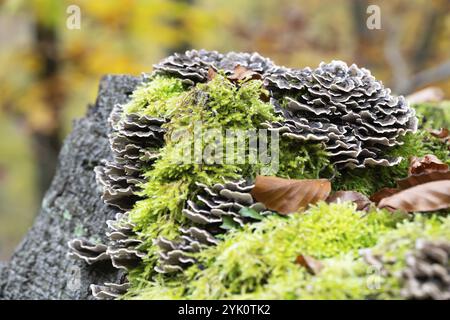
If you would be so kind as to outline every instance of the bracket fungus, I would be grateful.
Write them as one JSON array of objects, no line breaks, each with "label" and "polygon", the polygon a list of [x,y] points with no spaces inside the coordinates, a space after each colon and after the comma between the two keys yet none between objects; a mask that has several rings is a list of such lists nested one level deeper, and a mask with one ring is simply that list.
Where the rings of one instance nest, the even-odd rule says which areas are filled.
[{"label": "bracket fungus", "polygon": [[415,249],[406,258],[406,266],[401,274],[403,285],[402,296],[407,299],[417,299],[450,300],[450,242],[442,241],[428,241],[418,240]]},{"label": "bracket fungus", "polygon": [[217,70],[221,70],[230,75],[233,71],[238,65],[245,68],[264,75],[270,71],[275,65],[270,59],[263,57],[257,53],[242,53],[230,52],[226,54],[221,54],[216,51],[196,50],[185,51],[185,54],[176,53],[166,58],[159,63],[154,65],[155,73],[177,77],[186,80],[192,81],[192,83],[205,82],[208,80],[208,72],[210,68]]},{"label": "bracket fungus", "polygon": [[196,252],[207,246],[217,244],[217,240],[215,236],[225,232],[229,225],[236,225],[236,227],[240,227],[249,222],[258,220],[250,217],[243,216],[240,211],[244,208],[248,208],[263,216],[271,213],[262,203],[255,201],[250,193],[254,186],[246,181],[243,180],[234,182],[228,182],[221,184],[217,183],[211,187],[196,182],[196,184],[200,191],[196,197],[198,202],[188,200],[186,208],[181,211],[191,222],[194,226],[187,229],[180,228],[182,236],[178,239],[173,241],[163,238],[159,238],[153,243],[160,248],[160,264],[154,268],[158,273],[168,273],[180,271],[186,266],[195,262],[195,260],[189,257],[189,253]]},{"label": "bracket fungus", "polygon": [[[187,88],[210,81],[211,70],[224,73],[228,76],[233,75],[238,67],[243,75],[248,69],[252,74],[256,73],[263,89],[269,93],[269,99],[273,114],[279,116],[277,121],[265,121],[262,127],[280,132],[281,137],[308,143],[322,143],[329,154],[332,162],[339,168],[358,168],[375,165],[390,166],[398,164],[400,159],[387,157],[386,150],[401,143],[401,137],[408,132],[415,132],[417,125],[414,110],[410,108],[404,98],[391,95],[391,91],[373,77],[368,70],[336,60],[328,64],[323,63],[317,68],[291,69],[275,65],[272,61],[256,53],[231,53],[223,54],[214,51],[192,50],[185,53],[171,55],[154,66],[154,71],[143,79],[148,82],[158,76],[180,79]],[[142,241],[136,233],[134,224],[130,221],[129,212],[142,197],[142,185],[146,182],[145,169],[159,160],[161,148],[165,145],[166,124],[172,120],[136,112],[126,112],[125,106],[116,105],[110,115],[109,124],[111,128],[110,145],[113,161],[104,161],[95,170],[97,180],[103,192],[102,198],[107,205],[114,206],[118,211],[116,219],[108,222],[108,243],[104,245],[95,245],[83,239],[75,239],[69,243],[70,255],[91,264],[104,260],[110,260],[113,266],[127,271],[138,265],[147,253],[140,250]],[[239,226],[259,220],[253,215],[264,216],[270,213],[263,204],[255,200],[251,194],[253,177],[244,177],[240,180],[230,181],[209,186],[198,182],[193,184],[195,191],[187,200],[181,212],[188,222],[180,226],[178,239],[172,240],[161,237],[153,238],[153,245],[159,249],[159,262],[154,269],[159,273],[171,273],[181,271],[196,261],[191,255],[205,247],[218,244],[218,236],[234,225]],[[125,292],[129,285],[125,282],[118,284],[91,285],[91,290],[96,298],[116,298]],[[253,214],[242,214],[242,208],[250,209]],[[238,84],[242,79],[236,78],[232,84]]]},{"label": "bracket fungus", "polygon": [[103,165],[95,168],[96,177],[98,182],[103,188],[103,195],[102,197],[106,204],[114,206],[122,210],[127,210],[132,208],[134,204],[139,198],[136,193],[139,189],[139,184],[144,182],[140,175],[143,165],[152,163],[158,156],[158,149],[164,144],[164,137],[165,129],[161,128],[165,121],[163,118],[157,118],[131,113],[122,118],[123,110],[122,106],[118,105],[113,108],[109,121],[113,131],[110,137],[110,146],[114,156],[114,162],[104,161]]},{"label": "bracket fungus", "polygon": [[400,137],[409,132],[415,132],[417,128],[417,120],[414,109],[409,107],[404,97],[398,97],[391,95],[391,90],[375,79],[367,69],[359,68],[354,64],[350,66],[341,61],[333,61],[328,64],[322,63],[315,69],[306,68],[302,70],[282,69],[266,77],[264,82],[271,93],[273,103],[277,112],[283,116],[283,121],[266,124],[272,130],[277,130],[284,136],[302,141],[316,141],[325,143],[334,164],[340,167],[360,168],[372,165],[392,166],[398,164],[401,159],[385,157],[383,152],[388,148],[402,143]]}]

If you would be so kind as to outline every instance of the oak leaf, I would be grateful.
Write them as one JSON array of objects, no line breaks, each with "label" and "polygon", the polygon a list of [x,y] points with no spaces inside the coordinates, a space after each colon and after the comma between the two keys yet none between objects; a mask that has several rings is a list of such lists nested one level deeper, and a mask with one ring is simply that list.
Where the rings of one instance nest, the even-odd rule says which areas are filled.
[{"label": "oak leaf", "polygon": [[435,137],[439,138],[440,139],[445,139],[449,137],[449,129],[445,128],[441,128],[437,130],[434,129],[428,130],[429,133]]},{"label": "oak leaf", "polygon": [[403,190],[418,185],[430,182],[442,180],[449,180],[450,178],[450,173],[449,171],[445,172],[438,171],[436,172],[432,172],[426,173],[419,175],[413,175],[409,177],[403,179],[397,180],[397,184],[399,188]]},{"label": "oak leaf", "polygon": [[397,180],[397,184],[400,189],[406,189],[418,185],[429,182],[442,180],[446,180],[450,179],[450,174],[449,170],[448,165],[439,160],[436,156],[432,155],[427,155],[421,158],[415,157],[411,159],[410,165],[408,171],[409,176],[403,179]]}]

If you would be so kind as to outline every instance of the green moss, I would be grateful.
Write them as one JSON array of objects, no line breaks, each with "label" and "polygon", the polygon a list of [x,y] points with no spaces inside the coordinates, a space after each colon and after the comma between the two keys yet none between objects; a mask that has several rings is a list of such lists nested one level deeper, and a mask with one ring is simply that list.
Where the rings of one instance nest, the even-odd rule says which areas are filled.
[{"label": "green moss", "polygon": [[145,288],[141,287],[134,287],[121,299],[150,300],[179,300],[183,299],[183,295],[185,290],[185,284],[181,282],[170,280],[172,281],[163,281],[162,279],[158,279],[150,282],[145,282],[143,281],[139,283],[146,283]]},{"label": "green moss", "polygon": [[[347,269],[350,257],[356,256],[359,249],[373,246],[382,235],[395,225],[396,219],[390,214],[383,211],[374,211],[368,214],[356,211],[351,203],[331,204],[320,203],[303,214],[296,214],[288,217],[272,216],[259,223],[248,225],[243,229],[226,234],[222,242],[216,246],[205,250],[197,255],[199,263],[187,270],[185,276],[174,280],[167,286],[179,289],[183,286],[183,297],[191,299],[246,298],[297,298],[318,297],[333,286],[335,291],[328,294],[348,298],[353,289],[342,293],[341,285],[348,280],[347,287],[356,287],[364,280],[351,278],[363,267],[356,264]],[[325,262],[324,272],[316,280],[294,261],[299,254],[310,255]],[[139,291],[131,291],[130,295],[136,295],[140,298],[149,296],[146,289]],[[320,289],[309,292],[304,288],[314,280]],[[154,288],[151,284],[148,288],[149,292],[153,292]]]},{"label": "green moss", "polygon": [[436,103],[428,103],[418,104],[413,106],[417,112],[417,116],[419,120],[419,124],[424,127],[437,129],[442,128],[450,128],[450,101],[443,101]]},{"label": "green moss", "polygon": [[321,203],[302,214],[291,215],[287,218],[270,217],[259,223],[247,226],[243,231],[230,234],[217,246],[199,253],[199,263],[207,269],[199,272],[195,267],[187,272],[195,274],[194,279],[190,284],[191,294],[194,299],[215,298],[225,298],[231,294],[244,294],[253,292],[258,287],[265,287],[265,284],[299,269],[295,262],[296,257],[301,254],[313,256],[318,259],[324,259],[347,253],[355,253],[358,249],[373,246],[376,242],[380,234],[387,231],[392,222],[390,216],[383,212],[373,212],[363,217],[363,212],[357,212],[352,204],[329,204]]},{"label": "green moss", "polygon": [[[396,275],[405,265],[405,254],[414,248],[417,239],[436,240],[450,240],[450,216],[428,215],[417,215],[408,221],[383,211],[375,211],[362,216],[350,203],[327,205],[323,203],[312,208],[304,215],[293,215],[288,218],[271,217],[261,222],[227,234],[224,240],[216,247],[205,250],[198,255],[199,264],[191,267],[182,275],[167,279],[160,277],[138,288],[134,288],[127,294],[127,298],[140,299],[399,299],[401,284]],[[362,248],[371,248],[373,254],[382,256],[391,263],[385,265],[387,276],[367,264],[357,251]],[[294,262],[298,254],[306,254],[320,259],[324,268],[316,275],[312,275]]]},{"label": "green moss", "polygon": [[361,261],[355,259],[353,254],[348,254],[336,258],[328,259],[322,261],[324,267],[316,277],[306,273],[304,269],[298,267],[278,277],[271,278],[267,284],[259,288],[253,293],[235,296],[232,298],[243,299],[257,299],[268,300],[279,299],[290,300],[294,299],[311,300],[334,300],[363,299],[373,294],[368,277],[368,266]]},{"label": "green moss", "polygon": [[330,161],[329,155],[325,150],[322,144],[301,143],[297,141],[289,139],[281,139],[280,144],[279,166],[279,170],[275,175],[279,177],[295,179],[311,179],[331,177],[334,171],[334,168]]},{"label": "green moss", "polygon": [[149,82],[145,82],[137,89],[133,92],[131,101],[125,106],[125,112],[128,113],[136,113],[134,112],[160,117],[169,117],[176,109],[176,104],[174,103],[185,90],[181,80],[179,79],[160,76],[154,76]]},{"label": "green moss", "polygon": [[84,236],[87,232],[86,228],[84,227],[82,223],[78,222],[75,227],[73,232],[74,236],[75,237],[80,238]]}]

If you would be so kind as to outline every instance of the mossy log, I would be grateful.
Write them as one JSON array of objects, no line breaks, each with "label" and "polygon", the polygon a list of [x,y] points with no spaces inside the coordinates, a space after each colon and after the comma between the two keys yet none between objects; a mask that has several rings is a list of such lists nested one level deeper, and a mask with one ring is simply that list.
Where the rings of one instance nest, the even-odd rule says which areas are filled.
[{"label": "mossy log", "polygon": [[109,147],[107,119],[114,105],[118,103],[125,103],[138,84],[143,80],[138,77],[124,76],[106,76],[101,81],[97,100],[95,104],[90,106],[85,117],[74,122],[73,132],[66,139],[60,153],[57,171],[51,185],[43,199],[40,211],[27,235],[16,249],[10,261],[5,264],[0,264],[0,299],[86,299],[91,298],[89,287],[91,283],[115,282],[121,275],[108,263],[89,266],[82,262],[67,258],[67,242],[77,236],[103,241],[106,225],[105,221],[114,217],[116,211],[106,206],[100,198],[100,194],[95,179],[94,168],[101,159],[111,159],[111,151]]}]

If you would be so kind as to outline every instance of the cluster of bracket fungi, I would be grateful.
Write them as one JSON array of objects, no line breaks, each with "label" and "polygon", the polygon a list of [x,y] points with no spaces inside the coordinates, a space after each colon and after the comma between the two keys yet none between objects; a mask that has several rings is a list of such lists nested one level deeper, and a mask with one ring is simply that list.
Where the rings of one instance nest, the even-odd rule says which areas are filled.
[{"label": "cluster of bracket fungi", "polygon": [[[135,114],[123,115],[123,106],[116,105],[109,118],[109,122],[113,131],[109,138],[114,161],[103,161],[102,165],[95,168],[96,179],[103,191],[102,198],[106,204],[112,206],[118,210],[114,220],[107,220],[108,229],[107,236],[109,240],[109,244],[95,244],[87,239],[74,239],[69,242],[69,256],[82,260],[89,264],[109,260],[114,267],[127,271],[137,266],[146,254],[137,249],[142,242],[133,231],[135,226],[128,217],[128,212],[140,198],[136,194],[139,190],[139,185],[145,181],[141,176],[144,165],[149,165],[158,158],[158,149],[163,145],[165,129],[161,128],[166,119],[149,117]],[[125,281],[119,284],[107,283],[100,285],[91,285],[92,292],[95,297],[101,299],[117,298],[128,290],[129,284]]]},{"label": "cluster of bracket fungi", "polygon": [[[385,157],[385,150],[401,143],[400,137],[406,133],[415,131],[417,126],[414,110],[409,107],[403,97],[395,97],[365,69],[347,65],[340,61],[333,61],[329,64],[322,63],[317,69],[293,69],[277,66],[271,60],[254,53],[232,53],[222,54],[214,51],[192,50],[182,54],[171,55],[154,66],[153,74],[180,78],[189,86],[208,81],[208,73],[211,69],[231,74],[239,66],[258,73],[270,95],[270,101],[276,113],[282,116],[282,121],[264,124],[267,129],[280,131],[281,136],[306,142],[323,143],[336,166],[353,168],[374,165],[392,166],[398,163],[399,159]],[[119,210],[116,220],[108,222],[110,243],[106,245],[93,244],[86,240],[76,239],[69,243],[71,256],[81,259],[90,264],[103,260],[111,260],[114,266],[127,270],[135,266],[144,255],[138,248],[140,243],[133,231],[133,224],[129,221],[127,213],[140,198],[136,194],[143,179],[142,168],[158,159],[158,150],[164,143],[164,123],[170,119],[154,118],[137,114],[124,114],[122,106],[117,105],[111,114],[110,122],[113,132],[110,137],[110,144],[114,158],[112,162],[105,161],[95,169],[97,180],[103,190],[103,201]],[[252,221],[252,217],[243,217],[239,211],[244,207],[249,207],[262,215],[268,212],[264,206],[253,199],[250,193],[253,186],[251,181],[242,180],[209,186],[198,184],[199,193],[195,201],[188,201],[183,213],[192,223],[192,227],[180,229],[180,238],[173,241],[162,238],[155,239],[154,244],[160,248],[160,264],[154,269],[161,273],[178,272],[195,262],[188,254],[217,243],[216,235],[224,232],[223,221],[229,219],[240,225]],[[127,290],[127,283],[117,284],[108,283],[101,286],[92,285],[93,295],[99,298],[115,298]]]},{"label": "cluster of bracket fungi", "polygon": [[229,220],[231,224],[236,224],[240,226],[256,220],[249,217],[245,217],[240,214],[240,210],[244,208],[249,208],[263,216],[271,213],[262,203],[256,202],[250,193],[254,186],[244,180],[233,182],[227,182],[209,187],[203,184],[196,183],[200,190],[196,202],[188,200],[185,208],[182,212],[195,226],[186,229],[180,228],[182,236],[172,241],[161,237],[155,240],[154,244],[160,248],[160,264],[154,269],[160,273],[169,273],[181,271],[187,266],[195,262],[192,258],[189,257],[189,253],[200,251],[204,247],[216,244],[217,240],[215,236],[225,232],[227,228],[224,220]]},{"label": "cluster of bracket fungi", "polygon": [[392,272],[390,266],[398,262],[398,258],[381,254],[374,254],[370,249],[364,250],[361,253],[365,261],[376,269],[380,276],[397,278],[401,286],[401,296],[406,299],[413,300],[450,300],[450,242],[439,240],[428,241],[430,240],[417,239],[415,247],[405,255],[405,264],[401,271]]},{"label": "cluster of bracket fungi", "polygon": [[403,285],[402,296],[408,299],[417,299],[450,300],[450,242],[442,241],[417,241],[415,250],[406,256],[406,266],[401,274]]}]

